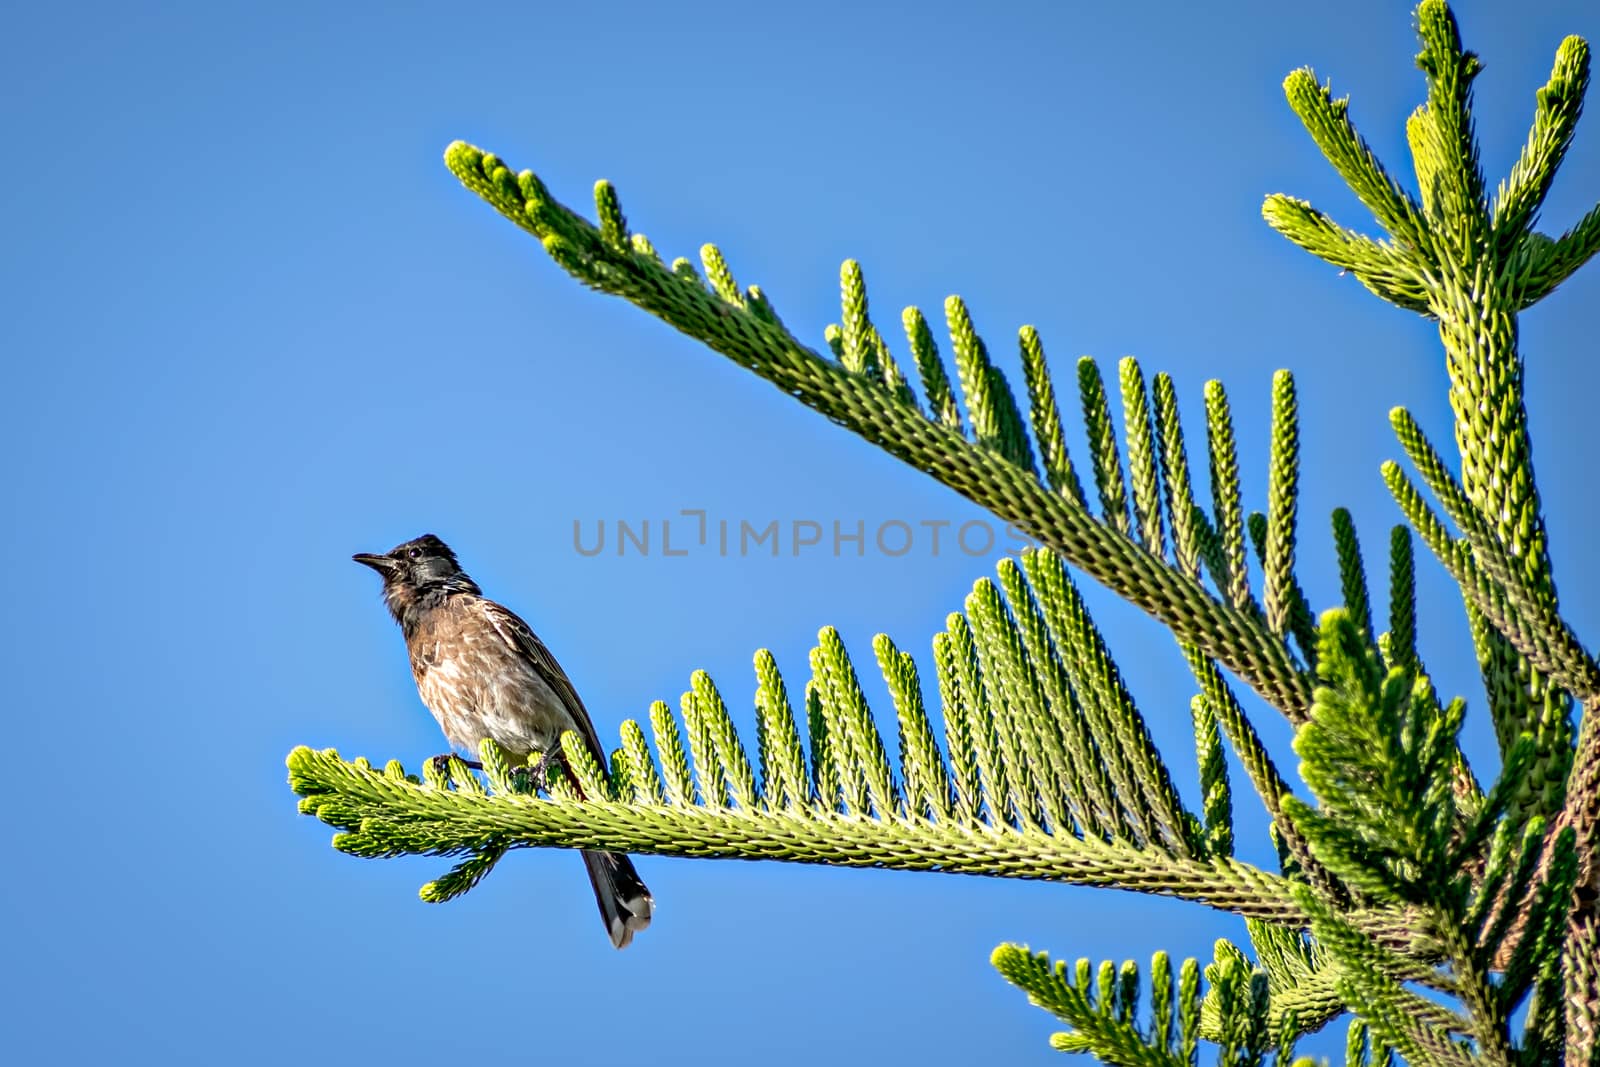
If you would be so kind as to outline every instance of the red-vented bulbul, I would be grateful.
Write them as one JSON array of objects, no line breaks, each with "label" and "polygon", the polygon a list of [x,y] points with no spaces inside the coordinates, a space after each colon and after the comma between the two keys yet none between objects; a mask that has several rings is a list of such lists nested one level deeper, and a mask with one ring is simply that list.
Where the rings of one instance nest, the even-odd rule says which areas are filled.
[{"label": "red-vented bulbul", "polygon": [[[603,768],[607,763],[598,735],[570,680],[541,640],[519,616],[486,597],[459,565],[452,549],[430,533],[400,545],[385,554],[357,554],[352,558],[382,575],[384,600],[403,632],[419,694],[452,745],[476,755],[484,738],[492,738],[510,755],[514,766],[525,764],[532,752],[555,755],[563,730],[574,730],[584,741],[592,758]],[[626,854],[584,851],[582,855],[613,946],[623,948],[652,921],[653,899]]]}]

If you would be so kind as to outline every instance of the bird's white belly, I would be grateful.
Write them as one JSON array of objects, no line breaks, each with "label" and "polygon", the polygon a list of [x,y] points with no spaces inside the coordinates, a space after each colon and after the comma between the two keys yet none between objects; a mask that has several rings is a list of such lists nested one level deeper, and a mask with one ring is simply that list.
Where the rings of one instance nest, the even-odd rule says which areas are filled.
[{"label": "bird's white belly", "polygon": [[485,672],[483,659],[476,657],[452,657],[435,661],[419,683],[419,693],[450,741],[475,758],[484,738],[492,738],[518,761],[535,752],[546,752],[555,743],[566,718],[557,695],[535,671],[516,663],[506,663],[492,673]]}]

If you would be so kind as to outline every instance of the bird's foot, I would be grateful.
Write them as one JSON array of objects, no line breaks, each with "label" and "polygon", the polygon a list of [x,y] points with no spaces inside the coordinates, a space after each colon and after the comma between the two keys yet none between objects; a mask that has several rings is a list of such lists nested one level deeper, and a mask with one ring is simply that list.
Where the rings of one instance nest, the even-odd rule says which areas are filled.
[{"label": "bird's foot", "polygon": [[560,757],[560,747],[559,742],[554,748],[542,755],[538,763],[530,769],[530,778],[540,791],[547,790],[549,782],[548,778],[551,764]]},{"label": "bird's foot", "polygon": [[559,746],[544,754],[535,765],[513,768],[513,780],[520,790],[522,786],[526,785],[526,792],[539,793],[547,791],[549,783],[549,770],[552,764],[559,756]]},{"label": "bird's foot", "polygon": [[[445,753],[431,757],[430,762],[435,772],[442,775],[447,772],[450,761],[454,758],[461,758],[452,753]],[[481,762],[462,759],[461,761],[467,768],[475,770],[483,770]]]}]

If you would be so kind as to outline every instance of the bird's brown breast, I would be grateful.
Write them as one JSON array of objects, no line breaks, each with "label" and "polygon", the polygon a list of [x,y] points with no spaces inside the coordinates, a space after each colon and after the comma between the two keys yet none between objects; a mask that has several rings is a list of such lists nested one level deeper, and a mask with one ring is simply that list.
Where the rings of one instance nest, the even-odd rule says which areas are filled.
[{"label": "bird's brown breast", "polygon": [[484,738],[492,738],[519,760],[532,752],[546,752],[559,737],[560,731],[574,726],[570,713],[532,664],[515,650],[481,610],[482,600],[462,597],[429,615],[406,638],[419,695],[452,743],[475,754]]}]

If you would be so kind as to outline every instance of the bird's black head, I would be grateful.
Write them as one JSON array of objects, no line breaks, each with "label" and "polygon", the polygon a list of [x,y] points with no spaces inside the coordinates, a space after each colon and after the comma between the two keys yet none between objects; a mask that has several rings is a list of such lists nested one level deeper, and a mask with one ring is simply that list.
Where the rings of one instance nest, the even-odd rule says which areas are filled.
[{"label": "bird's black head", "polygon": [[479,589],[461,568],[454,553],[446,543],[433,534],[427,534],[401,544],[384,554],[358,553],[351,558],[377,571],[383,578],[383,595],[391,612],[404,626],[413,612],[434,606],[453,593],[480,593]]}]

